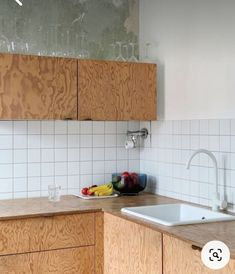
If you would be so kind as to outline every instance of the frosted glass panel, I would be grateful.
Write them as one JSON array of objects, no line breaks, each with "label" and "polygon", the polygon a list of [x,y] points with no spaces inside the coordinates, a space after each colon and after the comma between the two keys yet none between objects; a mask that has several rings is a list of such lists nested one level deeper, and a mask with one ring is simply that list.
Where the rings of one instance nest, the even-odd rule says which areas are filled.
[{"label": "frosted glass panel", "polygon": [[[132,50],[130,43],[137,43],[139,30],[139,1],[137,0],[37,0],[22,0],[24,6],[20,7],[14,0],[0,0],[0,52],[7,52],[22,53],[38,55],[104,59],[115,59],[119,53],[119,48],[117,42],[122,42],[121,51],[122,55],[126,58],[131,55]],[[135,45],[134,51],[136,56],[138,55],[138,45]]]}]

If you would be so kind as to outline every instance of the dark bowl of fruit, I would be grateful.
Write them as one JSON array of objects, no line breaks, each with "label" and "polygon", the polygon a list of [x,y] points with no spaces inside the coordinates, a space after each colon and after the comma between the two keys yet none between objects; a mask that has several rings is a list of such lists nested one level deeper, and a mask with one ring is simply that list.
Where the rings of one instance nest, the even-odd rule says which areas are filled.
[{"label": "dark bowl of fruit", "polygon": [[137,195],[139,192],[144,190],[146,186],[147,182],[147,176],[146,174],[132,173],[126,172],[122,172],[124,173],[116,173],[112,174],[112,183],[115,190],[119,192],[123,195]]}]

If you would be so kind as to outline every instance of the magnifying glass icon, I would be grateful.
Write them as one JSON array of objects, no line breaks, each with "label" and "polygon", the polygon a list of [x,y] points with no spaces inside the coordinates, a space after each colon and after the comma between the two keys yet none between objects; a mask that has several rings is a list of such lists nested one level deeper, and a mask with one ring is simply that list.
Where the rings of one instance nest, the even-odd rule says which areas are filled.
[{"label": "magnifying glass icon", "polygon": [[212,254],[214,258],[218,258],[219,260],[219,256],[217,252],[213,252],[213,254]]}]

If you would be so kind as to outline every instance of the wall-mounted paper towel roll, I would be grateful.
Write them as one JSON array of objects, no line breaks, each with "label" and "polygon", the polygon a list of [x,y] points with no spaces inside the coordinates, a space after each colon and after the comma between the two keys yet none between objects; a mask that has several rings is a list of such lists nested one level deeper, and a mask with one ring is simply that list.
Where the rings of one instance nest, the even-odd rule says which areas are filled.
[{"label": "wall-mounted paper towel roll", "polygon": [[125,148],[127,149],[131,149],[135,148],[135,144],[133,140],[126,140],[125,143]]}]

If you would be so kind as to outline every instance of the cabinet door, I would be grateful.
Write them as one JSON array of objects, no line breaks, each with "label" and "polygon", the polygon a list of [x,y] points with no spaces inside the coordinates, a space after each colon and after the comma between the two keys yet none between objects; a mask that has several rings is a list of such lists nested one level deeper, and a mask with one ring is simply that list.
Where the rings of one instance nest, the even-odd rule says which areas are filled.
[{"label": "cabinet door", "polygon": [[34,56],[15,55],[9,54],[0,54],[0,119],[67,119],[65,118],[77,119],[77,61],[72,59],[54,58]]},{"label": "cabinet door", "polygon": [[95,217],[94,213],[85,213],[83,214],[73,214],[57,216],[41,217],[24,219],[0,221],[0,255],[6,255],[20,253],[31,252],[63,248],[84,246],[93,245],[95,244],[95,233],[94,229],[95,223]]},{"label": "cabinet door", "polygon": [[[212,270],[211,270],[204,265],[201,260],[200,250],[194,250],[190,244],[170,236],[164,235],[163,233],[163,274],[187,274],[191,273],[196,274],[213,274],[217,271]],[[230,260],[229,264],[224,268],[218,271],[219,274],[228,274],[235,273],[235,260]]]},{"label": "cabinet door", "polygon": [[156,120],[156,65],[148,64],[121,62],[101,61],[82,60],[84,61],[78,61],[78,114],[79,120]]},{"label": "cabinet door", "polygon": [[16,255],[6,256],[0,256],[0,273],[11,274],[94,274],[94,247],[90,246],[91,247],[72,248],[50,251],[30,253]]},{"label": "cabinet door", "polygon": [[162,274],[162,254],[161,233],[158,232],[146,227],[107,213],[105,213],[104,218],[104,273],[107,274],[142,274],[146,273],[151,274]]}]

